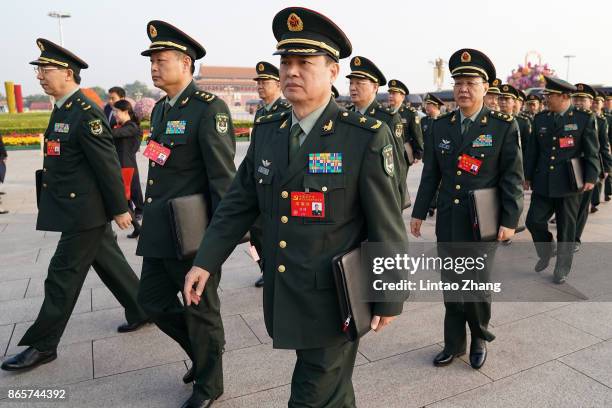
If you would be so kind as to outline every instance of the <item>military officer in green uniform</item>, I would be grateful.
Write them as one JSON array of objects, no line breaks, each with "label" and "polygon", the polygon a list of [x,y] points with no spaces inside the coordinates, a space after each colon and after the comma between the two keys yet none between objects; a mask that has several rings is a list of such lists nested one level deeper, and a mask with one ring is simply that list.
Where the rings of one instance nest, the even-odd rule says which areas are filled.
[{"label": "military officer in green uniform", "polygon": [[277,67],[265,61],[261,61],[257,63],[256,68],[257,76],[253,79],[256,81],[258,94],[262,101],[263,106],[256,111],[255,120],[262,116],[289,110],[291,106],[288,102],[281,97],[281,92],[279,78],[279,72]]},{"label": "military officer in green uniform", "polygon": [[402,208],[408,207],[404,199],[408,197],[406,182],[409,162],[404,145],[404,126],[400,115],[389,108],[385,107],[377,101],[377,94],[380,86],[386,85],[387,81],[384,75],[372,61],[362,56],[354,56],[350,62],[351,72],[346,76],[350,81],[349,91],[352,105],[347,106],[347,109],[379,120],[387,125],[391,130],[394,137],[394,148],[396,181],[400,194]]},{"label": "military officer in green uniform", "polygon": [[151,44],[141,55],[150,57],[152,84],[166,92],[166,96],[157,102],[151,116],[151,134],[144,153],[149,159],[149,167],[142,228],[136,254],[144,256],[138,300],[157,326],[180,345],[194,363],[183,379],[185,383],[194,382],[192,395],[182,407],[207,407],[223,393],[222,354],[225,342],[217,290],[221,274],[220,264],[214,270],[214,276],[200,304],[184,307],[176,296],[182,289],[185,276],[192,265],[193,259],[178,259],[169,216],[168,203],[170,199],[197,194],[203,194],[208,210],[207,217],[212,217],[235,174],[235,137],[230,113],[224,101],[212,94],[198,90],[193,80],[194,62],[206,54],[201,44],[171,24],[161,21],[152,21],[147,24],[147,31]]},{"label": "military officer in green uniform", "polygon": [[[441,114],[440,108],[445,105],[443,101],[432,93],[428,93],[424,98],[425,111],[427,116],[421,120],[421,125],[423,137],[424,145],[428,143],[433,143],[432,139],[431,130],[434,122]],[[437,191],[432,200],[428,211],[428,215],[431,216],[435,215],[436,203],[438,195]]]},{"label": "military officer in green uniform", "polygon": [[36,230],[61,232],[61,237],[50,263],[45,284],[45,297],[38,316],[18,343],[26,349],[2,364],[3,370],[19,370],[32,368],[56,359],[56,350],[76,302],[89,269],[92,265],[99,276],[124,308],[128,324],[119,327],[119,331],[133,331],[146,322],[146,317],[136,300],[138,279],[117,244],[109,220],[113,219],[122,230],[131,224],[118,159],[108,123],[100,109],[83,95],[79,87],[81,70],[89,67],[82,59],[60,46],[40,37],[36,42],[42,54],[29,64],[36,65],[37,78],[46,94],[55,98],[54,108],[44,138],[44,156],[42,174],[38,187],[39,210]]},{"label": "military officer in green uniform", "polygon": [[[204,238],[192,269],[187,276],[184,289],[187,302],[198,302],[206,293],[219,268],[258,214],[262,214],[264,234],[264,289],[263,304],[265,325],[275,348],[296,350],[297,360],[292,377],[289,407],[355,407],[355,398],[351,380],[358,344],[347,340],[341,328],[343,324],[332,274],[332,257],[359,245],[364,240],[386,243],[407,241],[399,204],[395,179],[392,133],[380,120],[341,109],[332,98],[330,86],[339,74],[338,60],[350,56],[351,44],[339,27],[326,17],[314,11],[298,7],[281,10],[274,18],[273,31],[278,42],[276,54],[281,54],[280,75],[283,93],[292,105],[292,111],[262,118],[255,126],[250,147],[233,183],[214,216]],[[402,311],[402,303],[374,303],[371,326],[378,332]],[[299,209],[309,203],[320,203],[322,216],[314,215]]]},{"label": "military officer in green uniform", "polygon": [[[490,78],[495,78],[495,67],[488,57],[480,51],[469,49],[460,49],[449,58],[449,68],[454,81],[454,98],[460,108],[441,116],[433,123],[431,143],[425,143],[424,166],[411,220],[411,233],[418,237],[430,203],[439,185],[436,225],[436,239],[440,243],[458,243],[470,243],[476,241],[471,220],[469,206],[469,192],[478,189],[497,187],[500,195],[500,224],[497,241],[509,240],[514,234],[523,206],[522,182],[523,172],[519,143],[518,126],[511,116],[484,107],[484,97],[488,88]],[[456,356],[466,353],[466,322],[469,326],[471,334],[470,365],[477,370],[484,364],[487,354],[486,341],[492,341],[495,337],[488,329],[491,312],[490,295],[469,298],[445,292],[444,350],[434,357],[434,366],[444,366],[450,364]],[[460,249],[460,256],[477,256],[464,247]],[[492,242],[486,250],[494,256],[495,246]],[[452,280],[454,273],[442,274],[443,279]],[[446,245],[451,253],[458,252],[451,246]],[[485,269],[480,279],[487,279]]]},{"label": "military officer in green uniform", "polygon": [[[612,147],[612,91],[605,92],[604,110],[604,114],[606,118],[608,125],[608,141]],[[609,175],[604,182],[604,196],[605,201],[610,201],[612,198],[612,175]]]},{"label": "military officer in green uniform", "polygon": [[609,132],[610,127],[609,120],[604,114],[603,108],[605,99],[604,93],[596,89],[595,91],[596,95],[593,101],[591,109],[597,118],[598,132],[598,137],[600,145],[600,163],[602,167],[602,171],[600,174],[600,180],[597,182],[593,191],[591,202],[591,212],[593,213],[598,211],[598,206],[600,203],[602,191],[612,169],[612,155],[610,151],[610,145],[609,141],[610,137]]},{"label": "military officer in green uniform", "polygon": [[527,142],[531,135],[532,131],[532,125],[530,120],[520,112],[516,115],[516,107],[519,100],[519,90],[508,84],[504,84],[500,86],[501,95],[499,99],[500,105],[500,111],[508,115],[513,116],[519,127],[521,147],[524,155],[525,146],[527,146]]},{"label": "military officer in green uniform", "polygon": [[527,97],[525,104],[525,115],[533,122],[535,115],[541,111],[542,106],[542,102],[541,98],[538,94],[531,92]]},{"label": "military officer in green uniform", "polygon": [[[603,180],[609,171],[609,168],[612,163],[612,158],[610,154],[610,147],[608,141],[608,127],[606,119],[591,109],[596,101],[597,91],[589,85],[582,83],[575,84],[577,90],[572,95],[572,103],[575,107],[587,112],[592,113],[596,118],[594,138],[596,136],[599,149],[598,157],[600,169],[599,178],[593,190],[583,192],[581,196],[581,200],[576,223],[576,250],[580,249],[581,237],[587,222],[589,213],[597,211],[596,206],[599,202],[599,189],[597,188],[600,184],[599,180]],[[596,192],[597,194],[597,204],[591,204]]]},{"label": "military officer in green uniform", "polygon": [[539,259],[535,267],[536,272],[541,272],[547,267],[555,251],[553,237],[548,228],[548,221],[554,213],[556,219],[558,248],[554,276],[554,283],[564,283],[571,269],[576,231],[576,226],[582,191],[577,191],[571,181],[569,168],[571,158],[581,158],[583,165],[584,191],[592,190],[600,172],[598,155],[599,145],[596,134],[595,117],[591,113],[572,106],[569,95],[577,90],[575,86],[560,79],[545,76],[546,85],[545,94],[549,110],[535,115],[533,133],[526,150],[525,177],[525,190],[532,190],[531,201],[526,220],[526,226],[532,236]]},{"label": "military officer in green uniform", "polygon": [[416,109],[404,103],[406,97],[409,93],[408,87],[402,82],[396,79],[393,79],[388,82],[388,102],[389,106],[394,112],[399,113],[404,130],[404,143],[408,143],[409,147],[412,151],[414,162],[422,159],[423,149],[423,136],[420,124],[421,119],[417,113]]},{"label": "military officer in green uniform", "polygon": [[490,85],[484,99],[484,105],[491,110],[500,111],[500,107],[499,100],[501,93],[499,89],[502,83],[501,79],[495,78],[490,81]]},{"label": "military officer in green uniform", "polygon": [[[287,101],[281,98],[281,94],[279,72],[277,67],[265,61],[260,61],[256,66],[257,76],[253,79],[256,81],[258,93],[264,105],[255,114],[255,121],[262,116],[285,111],[290,110],[291,106]],[[261,277],[254,283],[256,287],[263,287],[263,271],[262,267],[263,259],[261,258],[263,251],[261,233],[261,223],[258,219],[250,230],[251,243],[255,248],[259,257],[258,264],[262,273]]]}]

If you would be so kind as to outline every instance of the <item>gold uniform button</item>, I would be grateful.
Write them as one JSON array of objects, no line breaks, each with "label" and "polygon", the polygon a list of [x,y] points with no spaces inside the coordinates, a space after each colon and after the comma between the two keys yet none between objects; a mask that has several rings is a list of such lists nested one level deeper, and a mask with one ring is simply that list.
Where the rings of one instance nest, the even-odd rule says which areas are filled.
[{"label": "gold uniform button", "polygon": [[170,146],[174,146],[174,142],[172,142],[171,141]]},{"label": "gold uniform button", "polygon": [[288,222],[288,217],[284,216],[281,217],[281,221],[284,225],[285,224]]},{"label": "gold uniform button", "polygon": [[47,157],[47,153],[44,153],[44,157]]},{"label": "gold uniform button", "polygon": [[74,193],[70,193],[70,198],[75,198],[76,196],[76,194]]},{"label": "gold uniform button", "polygon": [[287,244],[286,241],[280,241],[279,243],[279,247],[282,248],[286,248]]},{"label": "gold uniform button", "polygon": [[556,150],[556,147],[553,146],[552,149],[553,151]]},{"label": "gold uniform button", "polygon": [[553,136],[552,140],[556,140],[558,138],[554,137]]},{"label": "gold uniform button", "polygon": [[148,197],[146,201],[148,202],[146,203],[151,203],[152,202],[152,198],[150,197],[149,198]]},{"label": "gold uniform button", "polygon": [[155,164],[155,162],[151,162],[151,167],[155,167],[156,162]]},{"label": "gold uniform button", "polygon": [[284,265],[279,265],[277,269],[278,271],[278,272],[282,273],[285,272],[286,269]]},{"label": "gold uniform button", "polygon": [[551,165],[549,168],[550,170],[554,170],[554,166]]},{"label": "gold uniform button", "polygon": [[328,188],[325,186],[323,186],[321,190],[323,192],[327,192]]},{"label": "gold uniform button", "polygon": [[47,184],[45,183],[43,183],[42,186],[43,188],[47,188]]},{"label": "gold uniform button", "polygon": [[263,179],[260,178],[259,180],[259,184],[262,184],[263,183]]},{"label": "gold uniform button", "polygon": [[458,176],[462,174],[462,172],[461,171],[457,171],[456,173]]},{"label": "gold uniform button", "polygon": [[48,138],[45,138],[44,141],[47,142],[48,142]]},{"label": "gold uniform button", "polygon": [[454,199],[454,203],[457,204],[459,204],[459,199]]},{"label": "gold uniform button", "polygon": [[148,183],[149,185],[153,185],[154,181],[153,180],[149,180]]},{"label": "gold uniform button", "polygon": [[47,169],[45,168],[43,168],[43,172],[47,172]]},{"label": "gold uniform button", "polygon": [[456,190],[460,190],[461,186],[459,185],[457,185],[455,186]]},{"label": "gold uniform button", "polygon": [[551,156],[551,160],[554,160],[555,158],[555,156]]},{"label": "gold uniform button", "polygon": [[281,197],[285,199],[288,198],[289,195],[287,191],[283,191],[281,194]]}]

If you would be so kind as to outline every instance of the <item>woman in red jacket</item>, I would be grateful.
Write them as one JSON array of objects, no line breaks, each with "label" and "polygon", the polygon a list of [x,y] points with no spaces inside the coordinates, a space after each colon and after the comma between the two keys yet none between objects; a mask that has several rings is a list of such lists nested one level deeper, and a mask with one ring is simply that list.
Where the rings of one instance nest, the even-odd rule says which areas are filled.
[{"label": "woman in red jacket", "polygon": [[[130,188],[133,175],[137,167],[136,154],[139,148],[142,138],[142,132],[139,121],[134,112],[130,102],[124,99],[116,102],[113,106],[114,115],[118,126],[112,129],[113,139],[118,154],[120,165],[121,165],[126,197],[128,201],[128,209],[131,197]],[[140,231],[140,226],[135,216],[130,209],[134,230],[127,238],[138,238]]]}]

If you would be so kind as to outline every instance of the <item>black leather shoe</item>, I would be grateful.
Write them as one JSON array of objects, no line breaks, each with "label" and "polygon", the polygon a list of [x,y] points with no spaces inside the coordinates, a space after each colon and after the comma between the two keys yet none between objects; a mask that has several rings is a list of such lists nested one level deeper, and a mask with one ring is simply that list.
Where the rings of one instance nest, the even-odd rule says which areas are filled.
[{"label": "black leather shoe", "polygon": [[540,272],[547,268],[549,266],[550,258],[540,258],[536,264],[534,270],[539,273]]},{"label": "black leather shoe", "polygon": [[116,330],[120,333],[124,333],[136,331],[145,325],[150,323],[150,322],[149,318],[145,320],[133,323],[127,323],[120,325]]},{"label": "black leather shoe", "polygon": [[194,370],[193,365],[192,366],[183,377],[182,380],[185,384],[188,384],[193,382],[195,378],[195,374]]},{"label": "black leather shoe", "polygon": [[456,357],[457,357],[461,356],[465,354],[465,352],[461,352],[456,354],[449,353],[443,350],[443,351],[436,355],[433,361],[434,366],[446,366],[450,364],[454,359]]},{"label": "black leather shoe", "polygon": [[574,246],[573,251],[575,253],[579,252],[580,248],[581,248],[581,244],[580,242],[576,242]]},{"label": "black leather shoe", "polygon": [[553,279],[553,283],[558,284],[562,284],[566,282],[566,280],[565,276],[554,276]]},{"label": "black leather shoe", "polygon": [[478,338],[472,339],[470,347],[470,356],[469,354],[470,365],[475,369],[480,369],[484,364],[486,360],[487,354],[487,349],[485,340]]},{"label": "black leather shoe", "polygon": [[204,398],[199,396],[193,393],[190,398],[180,407],[183,408],[207,408],[212,406],[213,404],[221,395],[214,398]]},{"label": "black leather shoe", "polygon": [[612,197],[610,196],[605,196],[604,200],[607,202],[611,200],[612,200]]},{"label": "black leather shoe", "polygon": [[263,274],[255,283],[255,287],[257,287],[259,288],[264,286],[264,281]]},{"label": "black leather shoe", "polygon": [[595,213],[600,210],[595,206],[592,206],[590,210],[590,213]]},{"label": "black leather shoe", "polygon": [[1,368],[2,370],[11,371],[15,371],[35,368],[39,365],[49,363],[57,358],[57,354],[56,350],[43,352],[39,351],[33,347],[28,347],[28,348],[16,355],[8,359],[2,363]]}]

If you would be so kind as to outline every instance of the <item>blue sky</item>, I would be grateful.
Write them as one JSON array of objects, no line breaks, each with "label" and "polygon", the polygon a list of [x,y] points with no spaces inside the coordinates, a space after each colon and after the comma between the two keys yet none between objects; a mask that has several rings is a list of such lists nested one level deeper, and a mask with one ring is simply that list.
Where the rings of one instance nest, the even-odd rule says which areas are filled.
[{"label": "blue sky", "polygon": [[[211,65],[252,66],[261,59],[278,64],[278,57],[272,55],[276,43],[272,34],[271,21],[277,11],[290,5],[299,5],[314,9],[328,15],[346,32],[353,45],[354,55],[366,56],[375,62],[387,77],[403,80],[413,93],[433,90],[432,60],[439,57],[447,60],[452,52],[463,47],[476,48],[486,53],[495,63],[499,75],[503,80],[518,63],[522,63],[527,52],[535,49],[565,79],[566,61],[563,56],[569,54],[577,55],[571,62],[569,81],[612,85],[612,28],[608,28],[612,14],[612,2],[595,0],[546,2],[518,0],[512,1],[371,1],[353,0],[349,2],[315,1],[246,1],[242,0],[210,1],[108,0],[102,1],[66,0],[3,1],[0,34],[8,56],[0,66],[0,81],[10,80],[23,85],[24,94],[41,93],[29,62],[39,56],[34,40],[41,36],[59,42],[57,22],[46,15],[51,10],[69,11],[73,16],[63,24],[65,46],[87,61],[91,68],[82,72],[83,86],[99,85],[105,87],[140,80],[150,84],[147,59],[139,53],[148,46],[146,23],[152,19],[161,19],[172,23],[200,41],[207,50],[207,57],[197,62]],[[342,61],[342,74],[336,85],[343,94],[349,88],[344,77],[348,71],[348,59]]]}]

